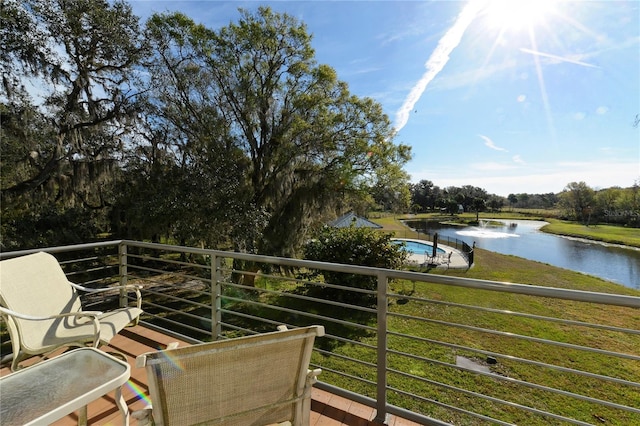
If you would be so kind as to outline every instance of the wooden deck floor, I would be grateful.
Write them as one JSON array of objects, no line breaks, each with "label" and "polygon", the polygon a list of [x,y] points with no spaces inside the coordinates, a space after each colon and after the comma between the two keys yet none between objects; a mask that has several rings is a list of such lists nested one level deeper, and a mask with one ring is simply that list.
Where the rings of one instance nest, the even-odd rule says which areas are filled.
[{"label": "wooden deck floor", "polygon": [[[189,344],[140,325],[124,330],[111,341],[110,345],[100,349],[107,351],[113,350],[126,354],[132,367],[130,380],[123,388],[123,395],[131,411],[143,409],[147,405],[148,392],[145,369],[135,367],[135,359],[137,355],[147,352],[165,348],[167,344],[178,341],[180,346]],[[312,409],[310,426],[363,426],[380,424],[372,421],[375,415],[372,408],[318,389],[314,388],[312,394]],[[92,403],[88,407],[88,421],[90,425],[122,425],[122,419],[111,393]],[[387,424],[391,426],[411,426],[419,424],[392,415]],[[77,425],[77,413],[73,413],[53,424],[58,426]],[[0,377],[10,373],[9,366],[3,366],[0,370]],[[136,421],[131,419],[131,425],[136,426]]]}]

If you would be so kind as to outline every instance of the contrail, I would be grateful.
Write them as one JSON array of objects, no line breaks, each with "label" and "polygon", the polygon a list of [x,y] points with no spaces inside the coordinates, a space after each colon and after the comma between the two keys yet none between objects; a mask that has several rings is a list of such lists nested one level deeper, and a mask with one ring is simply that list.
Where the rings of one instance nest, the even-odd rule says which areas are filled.
[{"label": "contrail", "polygon": [[464,8],[453,25],[438,42],[438,45],[425,64],[426,71],[422,77],[412,89],[403,104],[397,112],[394,126],[396,131],[400,131],[407,123],[411,112],[425,90],[427,86],[442,70],[449,60],[449,56],[454,49],[458,46],[465,31],[478,14],[484,5],[484,1],[471,0]]},{"label": "contrail", "polygon": [[598,66],[569,58],[542,52],[524,48],[520,48],[520,51],[534,55],[554,59],[562,62],[566,62],[575,64],[587,67],[598,68]]}]

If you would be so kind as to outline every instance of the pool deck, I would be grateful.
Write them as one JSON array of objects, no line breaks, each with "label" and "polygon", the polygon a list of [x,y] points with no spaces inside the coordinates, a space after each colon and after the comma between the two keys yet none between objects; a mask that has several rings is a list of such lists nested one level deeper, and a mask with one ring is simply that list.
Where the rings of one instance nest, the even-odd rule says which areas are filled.
[{"label": "pool deck", "polygon": [[[435,259],[432,259],[431,257],[424,254],[409,254],[408,259],[409,262],[420,266],[442,268],[467,269],[468,265],[467,261],[460,251],[450,246],[438,243],[437,248],[443,250],[447,253],[443,255],[437,255]],[[399,238],[396,240],[409,241],[431,244],[433,242],[417,239],[403,238]]]}]

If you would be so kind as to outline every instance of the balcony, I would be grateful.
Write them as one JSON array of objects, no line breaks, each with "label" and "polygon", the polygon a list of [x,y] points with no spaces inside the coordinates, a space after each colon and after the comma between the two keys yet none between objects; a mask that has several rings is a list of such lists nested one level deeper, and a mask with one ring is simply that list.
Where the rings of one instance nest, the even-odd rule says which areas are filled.
[{"label": "balcony", "polygon": [[[273,330],[282,323],[292,327],[314,324],[324,324],[328,335],[317,340],[312,366],[324,370],[313,394],[314,424],[529,424],[640,424],[640,297],[457,278],[420,273],[324,263],[128,241],[111,242],[44,249],[58,257],[70,280],[86,286],[103,287],[119,283],[134,283],[143,286],[143,324],[126,330],[109,345],[131,358],[174,341],[186,344]],[[145,371],[133,368],[131,381],[123,393],[132,410],[144,407]],[[90,424],[108,424],[119,416],[112,398],[105,398],[89,406]],[[86,309],[99,310],[128,301],[116,292],[109,297],[85,300]],[[2,259],[30,252],[0,253]],[[343,285],[360,281],[373,285],[357,287]]]},{"label": "balcony", "polygon": [[[156,350],[174,342],[178,343],[180,347],[191,344],[172,335],[163,333],[155,329],[140,325],[126,329],[112,340],[108,346],[104,346],[100,349],[107,352],[116,352],[126,354],[131,367],[131,378],[123,389],[123,395],[130,411],[141,410],[148,404],[148,392],[147,379],[145,369],[135,368],[135,359],[137,355]],[[343,425],[354,426],[377,425],[381,424],[374,421],[375,409],[319,389],[313,389],[311,422],[312,426],[334,426]],[[88,405],[88,425],[119,425],[122,418],[113,398],[113,392]],[[78,425],[78,413],[74,413],[56,422],[54,426]],[[387,424],[397,426],[410,426],[418,424],[392,415]],[[0,368],[0,377],[12,373],[7,365]],[[35,357],[26,363],[38,361],[40,357]],[[131,420],[131,425],[136,426],[135,420]]]}]

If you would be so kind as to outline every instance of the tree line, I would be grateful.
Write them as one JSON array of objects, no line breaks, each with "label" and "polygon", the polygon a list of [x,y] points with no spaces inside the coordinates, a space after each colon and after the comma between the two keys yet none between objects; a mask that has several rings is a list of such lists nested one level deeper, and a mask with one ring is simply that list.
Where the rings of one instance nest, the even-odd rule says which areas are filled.
[{"label": "tree line", "polygon": [[491,195],[483,188],[467,185],[460,187],[451,186],[445,188],[441,188],[429,180],[421,180],[420,182],[410,185],[411,201],[411,210],[414,212],[437,211],[442,211],[450,214],[454,214],[463,211],[476,211],[476,212],[488,210],[495,211],[500,211],[504,205],[504,198],[496,195]]},{"label": "tree line", "polygon": [[636,227],[640,226],[640,179],[627,188],[615,187],[603,189],[593,189],[584,182],[572,182],[567,184],[561,193],[530,194],[524,193],[510,194],[506,197],[490,194],[482,188],[471,186],[440,188],[431,181],[425,180],[410,185],[411,209],[413,213],[440,211],[453,214],[463,211],[500,211],[504,208],[517,209],[556,210],[559,217],[588,224],[602,222]]},{"label": "tree line", "polygon": [[572,182],[568,184],[563,192],[559,194],[558,206],[561,210],[564,216],[572,220],[578,221],[587,225],[596,224],[601,222],[636,227],[640,227],[640,180],[638,180],[629,188],[614,187],[597,190],[591,188],[584,182]]}]

